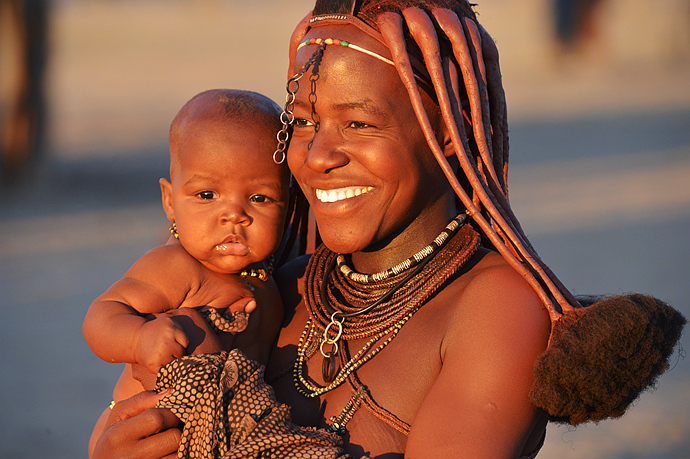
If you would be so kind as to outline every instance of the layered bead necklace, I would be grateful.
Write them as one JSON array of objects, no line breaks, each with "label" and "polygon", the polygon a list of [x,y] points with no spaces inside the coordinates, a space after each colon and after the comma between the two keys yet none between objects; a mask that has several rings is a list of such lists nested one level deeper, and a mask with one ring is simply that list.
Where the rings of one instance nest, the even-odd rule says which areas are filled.
[{"label": "layered bead necklace", "polygon": [[[431,295],[473,255],[479,245],[479,236],[466,221],[467,215],[463,213],[450,222],[438,237],[430,244],[408,259],[391,268],[376,274],[363,274],[355,271],[347,265],[347,257],[333,253],[323,245],[317,249],[311,258],[307,269],[305,302],[310,315],[298,344],[298,354],[293,369],[294,382],[298,392],[307,397],[316,397],[341,385],[347,377],[385,348],[395,337],[404,325]],[[323,357],[322,374],[326,386],[318,386],[304,376],[304,363],[319,350]],[[351,340],[371,337],[359,351],[345,362],[344,352],[339,352],[340,340]]]}]

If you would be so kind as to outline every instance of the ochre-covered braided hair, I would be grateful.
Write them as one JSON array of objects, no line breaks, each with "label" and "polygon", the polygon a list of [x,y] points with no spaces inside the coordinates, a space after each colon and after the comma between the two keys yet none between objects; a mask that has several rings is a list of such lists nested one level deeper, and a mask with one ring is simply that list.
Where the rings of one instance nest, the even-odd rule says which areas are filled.
[{"label": "ochre-covered braided hair", "polygon": [[[668,366],[667,362],[680,336],[685,320],[677,311],[655,298],[632,295],[611,297],[583,308],[540,258],[528,240],[511,208],[508,197],[508,132],[507,111],[496,45],[486,30],[478,23],[472,7],[467,1],[432,0],[317,0],[314,10],[301,21],[293,33],[290,44],[290,69],[292,73],[298,47],[309,30],[322,24],[341,22],[353,24],[388,47],[400,78],[406,88],[418,120],[433,153],[462,204],[476,226],[508,263],[528,281],[549,312],[553,326],[548,349],[535,365],[535,383],[531,395],[535,404],[549,412],[554,420],[575,424],[619,416]],[[444,123],[451,137],[460,168],[456,174],[439,145],[422,101],[420,88],[432,88],[431,97],[438,102]],[[633,361],[628,354],[631,346],[646,356]],[[619,375],[611,375],[612,367],[626,367]],[[606,351],[606,357],[591,358],[595,352]],[[471,126],[471,133],[466,132],[465,123]]]}]

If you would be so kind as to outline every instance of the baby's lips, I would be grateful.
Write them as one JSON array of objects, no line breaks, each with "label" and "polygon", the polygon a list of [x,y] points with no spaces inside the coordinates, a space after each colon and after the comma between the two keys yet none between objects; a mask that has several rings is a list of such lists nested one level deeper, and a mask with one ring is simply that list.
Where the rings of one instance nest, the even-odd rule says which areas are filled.
[{"label": "baby's lips", "polygon": [[250,252],[250,248],[246,245],[238,242],[226,242],[217,245],[215,249],[227,255],[241,256],[245,256]]}]

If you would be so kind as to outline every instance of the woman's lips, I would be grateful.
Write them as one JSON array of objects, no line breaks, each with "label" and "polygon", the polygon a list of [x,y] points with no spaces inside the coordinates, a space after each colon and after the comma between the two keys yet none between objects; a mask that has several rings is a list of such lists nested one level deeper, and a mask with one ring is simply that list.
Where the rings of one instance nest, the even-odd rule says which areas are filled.
[{"label": "woman's lips", "polygon": [[373,189],[371,186],[354,186],[328,190],[315,189],[316,198],[323,203],[331,203],[355,197],[364,194]]}]

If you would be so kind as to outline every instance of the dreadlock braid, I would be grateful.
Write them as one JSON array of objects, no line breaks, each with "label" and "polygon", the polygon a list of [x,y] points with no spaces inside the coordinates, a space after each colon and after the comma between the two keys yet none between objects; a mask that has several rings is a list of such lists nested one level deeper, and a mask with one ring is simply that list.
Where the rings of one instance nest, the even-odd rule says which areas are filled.
[{"label": "dreadlock braid", "polygon": [[472,7],[475,5],[463,0],[385,0],[381,1],[373,0],[363,0],[358,5],[358,11],[357,16],[371,25],[375,24],[379,15],[386,12],[393,12],[401,15],[405,9],[413,7],[421,9],[428,12],[435,8],[442,8],[450,10],[454,12],[460,17],[467,17],[476,22],[476,14]]}]

